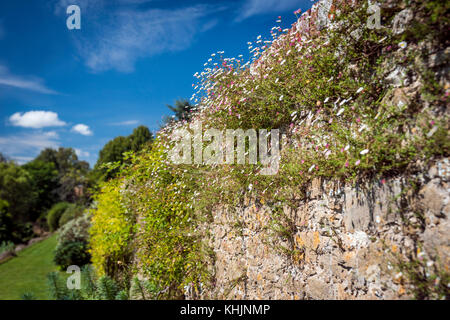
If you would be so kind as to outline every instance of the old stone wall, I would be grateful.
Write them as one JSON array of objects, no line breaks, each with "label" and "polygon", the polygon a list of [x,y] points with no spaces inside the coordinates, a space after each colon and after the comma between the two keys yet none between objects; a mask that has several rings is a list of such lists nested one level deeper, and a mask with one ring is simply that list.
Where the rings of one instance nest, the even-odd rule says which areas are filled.
[{"label": "old stone wall", "polygon": [[[332,181],[314,180],[307,192],[307,197],[294,208],[285,207],[277,211],[269,206],[249,197],[243,207],[231,210],[220,208],[214,212],[214,222],[208,226],[212,234],[211,245],[215,254],[215,262],[213,266],[214,286],[201,294],[200,298],[239,299],[387,299],[410,298],[413,290],[409,275],[399,269],[398,265],[401,261],[409,263],[416,261],[424,266],[426,275],[438,274],[438,270],[449,272],[450,258],[449,186],[450,168],[448,158],[444,158],[420,173],[378,180],[361,181],[353,185]],[[286,226],[287,232],[280,232],[280,225]]]}]

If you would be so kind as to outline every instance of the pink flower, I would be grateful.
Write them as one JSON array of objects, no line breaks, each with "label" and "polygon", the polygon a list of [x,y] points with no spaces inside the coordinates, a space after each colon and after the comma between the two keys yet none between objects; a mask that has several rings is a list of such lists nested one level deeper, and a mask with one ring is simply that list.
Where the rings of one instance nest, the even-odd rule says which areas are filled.
[{"label": "pink flower", "polygon": [[355,163],[356,166],[360,164],[360,160],[357,160]]},{"label": "pink flower", "polygon": [[347,160],[345,163],[345,167],[348,167],[349,166],[349,162]]},{"label": "pink flower", "polygon": [[384,180],[383,178],[381,181],[382,184],[385,184],[386,182],[385,178]]}]

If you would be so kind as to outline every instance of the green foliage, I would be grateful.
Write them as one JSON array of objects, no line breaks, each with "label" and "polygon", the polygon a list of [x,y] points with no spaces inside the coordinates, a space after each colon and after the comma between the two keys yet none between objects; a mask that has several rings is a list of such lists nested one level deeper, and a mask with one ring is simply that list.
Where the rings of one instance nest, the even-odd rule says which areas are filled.
[{"label": "green foliage", "polygon": [[68,223],[70,221],[81,216],[82,215],[85,208],[84,206],[76,204],[70,204],[64,212],[61,217],[59,221],[59,226],[61,227]]},{"label": "green foliage", "polygon": [[30,292],[28,292],[21,295],[21,300],[36,300],[36,296],[32,293]]},{"label": "green foliage", "polygon": [[13,233],[15,224],[14,223],[12,219],[12,215],[8,212],[8,207],[9,207],[8,203],[4,200],[0,200],[0,243],[13,240]]},{"label": "green foliage", "polygon": [[89,238],[90,219],[89,215],[86,214],[70,221],[59,229],[58,240],[59,243],[70,242],[83,241],[87,242]]},{"label": "green foliage", "polygon": [[9,241],[3,241],[1,242],[0,243],[0,254],[1,254],[5,252],[14,252],[15,246],[13,242]]},{"label": "green foliage", "polygon": [[125,289],[121,289],[120,285],[118,284],[112,279],[107,276],[102,276],[97,279],[95,276],[93,271],[89,265],[87,265],[82,268],[81,277],[81,288],[71,290],[67,288],[66,284],[57,272],[48,274],[48,286],[51,299],[60,300],[128,300],[128,295]]},{"label": "green foliage", "polygon": [[57,186],[54,190],[56,193],[59,200],[71,202],[80,201],[87,202],[87,196],[86,194],[81,197],[75,193],[75,187],[82,186],[86,189],[91,182],[88,180],[89,164],[84,161],[80,161],[77,156],[75,151],[71,148],[63,148],[61,147],[56,150],[48,148],[41,151],[34,161],[53,164],[58,173],[58,181]]},{"label": "green foliage", "polygon": [[88,251],[88,247],[87,243],[83,241],[79,241],[71,242],[66,241],[59,244],[58,245],[55,251],[54,260],[55,264],[59,266],[62,270],[66,270],[69,265],[75,265],[82,266],[90,262],[90,255]]},{"label": "green foliage", "polygon": [[7,201],[9,207],[8,208],[10,214],[15,222],[25,222],[31,219],[30,213],[35,205],[37,196],[35,191],[33,188],[32,176],[23,168],[12,162],[0,163],[0,199]]},{"label": "green foliage", "polygon": [[190,118],[195,109],[195,106],[191,104],[188,100],[184,99],[179,99],[175,101],[175,106],[167,105],[167,107],[175,114],[171,117],[168,117],[164,119],[164,124],[166,125],[174,121],[189,121]]},{"label": "green foliage", "polygon": [[84,215],[70,221],[61,228],[58,235],[58,244],[55,251],[54,261],[63,271],[70,265],[77,265],[82,266],[90,262],[91,256],[88,250],[90,219],[88,215]]},{"label": "green foliage", "polygon": [[65,202],[61,202],[52,206],[52,208],[48,211],[47,216],[47,220],[50,231],[54,231],[58,229],[59,225],[59,221],[61,217],[65,211],[70,205],[69,203]]},{"label": "green foliage", "polygon": [[95,200],[97,204],[97,208],[92,211],[92,226],[90,230],[90,244],[91,248],[92,262],[98,273],[102,275],[106,274],[117,279],[124,273],[128,272],[122,268],[129,262],[132,252],[131,243],[135,228],[134,225],[135,222],[133,214],[126,209],[122,202],[119,183],[116,179],[111,181],[103,185],[100,193],[96,195]]},{"label": "green foliage", "polygon": [[36,201],[32,209],[33,216],[29,218],[33,221],[43,212],[47,211],[53,204],[57,202],[58,198],[55,186],[58,186],[58,172],[55,167],[54,163],[49,162],[45,162],[38,160],[34,160],[22,166],[30,175],[31,177],[32,188],[36,195]]},{"label": "green foliage", "polygon": [[105,275],[99,278],[97,282],[97,288],[96,292],[98,300],[114,300],[118,294],[119,292],[119,288],[115,281],[109,277]]},{"label": "green foliage", "polygon": [[97,173],[105,179],[108,179],[112,177],[117,173],[117,169],[109,170],[105,165],[109,163],[113,163],[122,164],[126,159],[124,153],[131,151],[138,151],[144,147],[148,143],[152,141],[153,135],[146,126],[139,126],[133,130],[132,134],[126,137],[121,136],[117,137],[110,141],[100,150],[97,162],[94,168]]}]

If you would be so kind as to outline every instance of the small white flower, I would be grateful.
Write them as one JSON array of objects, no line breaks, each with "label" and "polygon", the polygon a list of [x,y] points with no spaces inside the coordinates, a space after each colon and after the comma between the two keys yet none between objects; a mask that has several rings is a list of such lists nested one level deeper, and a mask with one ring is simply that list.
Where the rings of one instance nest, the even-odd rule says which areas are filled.
[{"label": "small white flower", "polygon": [[340,116],[345,110],[345,108],[342,108],[338,111],[337,116]]},{"label": "small white flower", "polygon": [[279,101],[283,100],[283,97],[285,96],[281,95],[279,99]]},{"label": "small white flower", "polygon": [[434,263],[433,261],[429,261],[426,263],[427,267],[432,267]]},{"label": "small white flower", "polygon": [[344,152],[345,151],[349,150],[350,146],[348,145],[344,148]]},{"label": "small white flower", "polygon": [[398,45],[401,49],[405,49],[407,46],[407,42],[403,41],[398,44]]},{"label": "small white flower", "polygon": [[360,154],[363,155],[367,154],[369,151],[368,149],[365,149],[361,151]]},{"label": "small white flower", "polygon": [[311,172],[315,167],[314,163],[309,169],[308,172]]},{"label": "small white flower", "polygon": [[356,93],[359,93],[363,91],[365,89],[362,87],[360,87],[357,91]]}]

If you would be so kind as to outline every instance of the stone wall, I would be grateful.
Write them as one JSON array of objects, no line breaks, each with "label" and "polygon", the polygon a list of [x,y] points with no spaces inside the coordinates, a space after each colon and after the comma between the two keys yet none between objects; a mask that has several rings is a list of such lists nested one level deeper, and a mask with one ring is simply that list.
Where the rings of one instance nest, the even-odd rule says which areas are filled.
[{"label": "stone wall", "polygon": [[[215,278],[213,289],[208,289],[199,296],[190,298],[247,299],[388,299],[411,298],[411,284],[406,274],[400,272],[397,265],[399,261],[420,261],[425,266],[428,276],[439,270],[449,271],[450,257],[449,186],[450,168],[448,158],[443,158],[427,169],[413,175],[374,180],[362,181],[354,185],[316,179],[307,190],[307,197],[294,208],[285,207],[277,211],[255,199],[247,198],[244,206],[236,210],[218,209],[213,213],[214,221],[208,227],[212,233],[211,244],[215,254],[215,262],[212,269]],[[285,233],[275,232],[279,227],[278,223],[287,227]]]}]

